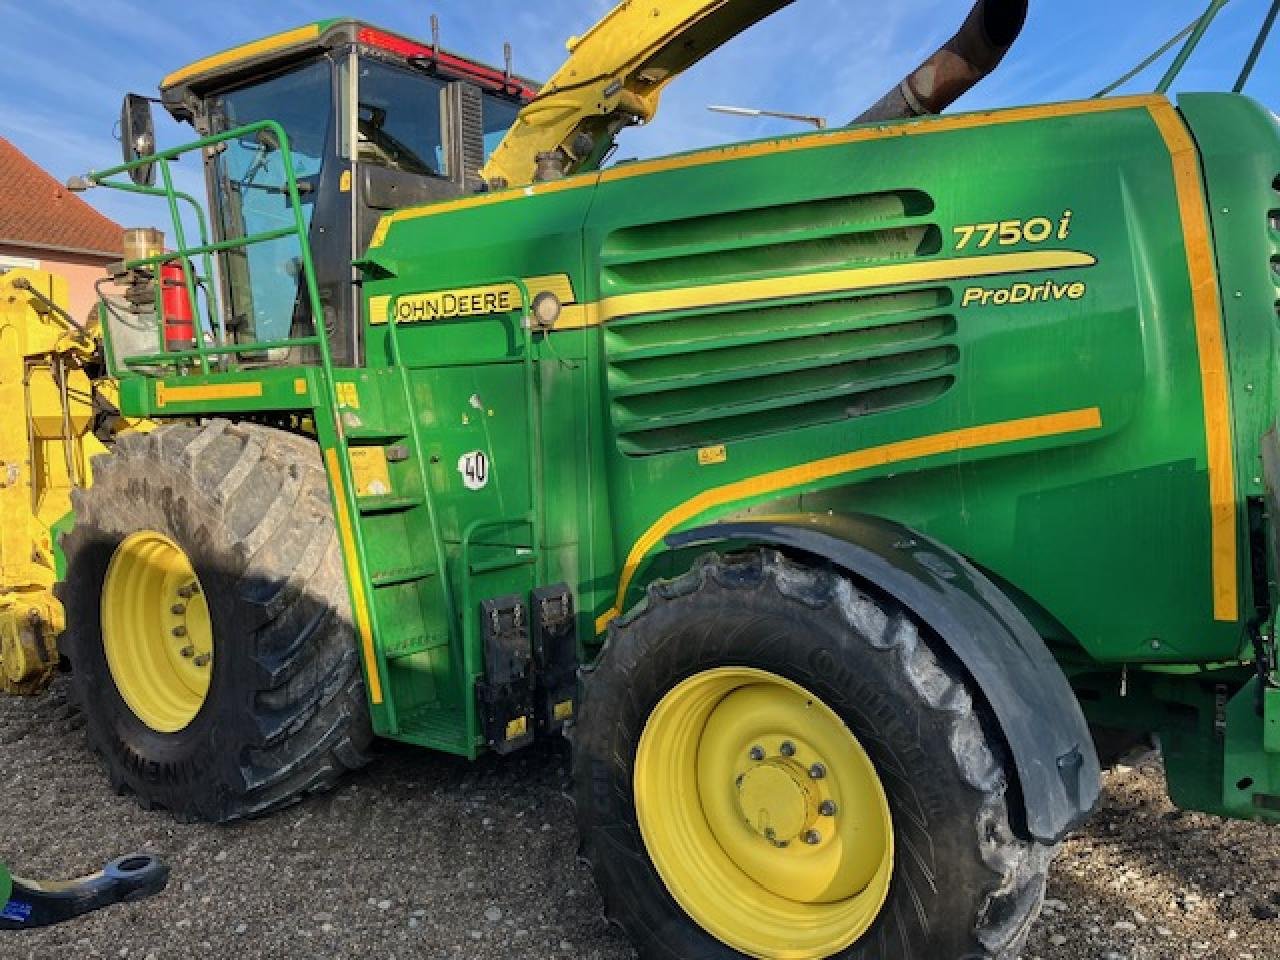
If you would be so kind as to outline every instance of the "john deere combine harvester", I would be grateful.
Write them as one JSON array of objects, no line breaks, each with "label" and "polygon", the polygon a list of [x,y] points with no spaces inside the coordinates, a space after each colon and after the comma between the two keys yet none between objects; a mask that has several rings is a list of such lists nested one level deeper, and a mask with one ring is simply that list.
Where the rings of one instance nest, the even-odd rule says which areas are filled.
[{"label": "john deere combine harvester", "polygon": [[[571,47],[569,63],[544,87],[353,20],[319,22],[205,59],[163,81],[163,105],[200,135],[193,145],[154,153],[146,101],[130,97],[123,116],[128,162],[81,180],[165,198],[176,248],[144,240],[115,274],[130,294],[106,310],[107,356],[125,414],[164,422],[153,433],[122,436],[77,501],[61,590],[74,693],[114,785],[181,817],[225,821],[264,813],[333,783],[365,761],[374,735],[474,758],[572,728],[578,823],[609,911],[648,957],[1014,957],[1037,911],[1054,847],[1097,803],[1100,767],[1088,724],[1159,735],[1177,803],[1229,816],[1280,821],[1280,704],[1274,631],[1280,388],[1280,128],[1270,112],[1240,95],[1163,95],[1224,1],[1215,1],[1157,94],[932,118],[996,65],[1023,27],[1026,0],[983,0],[954,41],[851,127],[602,168],[619,131],[652,118],[669,80],[789,0],[625,2]],[[209,210],[173,187],[178,157],[204,163]]]}]

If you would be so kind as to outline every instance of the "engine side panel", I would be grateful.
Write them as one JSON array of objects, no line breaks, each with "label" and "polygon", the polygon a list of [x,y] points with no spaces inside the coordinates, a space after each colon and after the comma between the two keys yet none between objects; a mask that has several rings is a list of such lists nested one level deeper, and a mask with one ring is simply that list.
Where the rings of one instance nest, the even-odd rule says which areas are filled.
[{"label": "engine side panel", "polygon": [[1043,608],[1062,633],[1102,660],[1189,661],[1229,657],[1239,650],[1241,582],[1233,448],[1216,286],[1196,158],[1183,121],[1163,98],[1136,98],[962,116],[754,144],[722,152],[625,166],[603,173],[587,224],[586,273],[598,281],[602,392],[613,434],[606,442],[623,587],[614,608],[625,610],[649,575],[644,563],[664,535],[699,520],[758,510],[861,512],[893,518],[951,545]]}]

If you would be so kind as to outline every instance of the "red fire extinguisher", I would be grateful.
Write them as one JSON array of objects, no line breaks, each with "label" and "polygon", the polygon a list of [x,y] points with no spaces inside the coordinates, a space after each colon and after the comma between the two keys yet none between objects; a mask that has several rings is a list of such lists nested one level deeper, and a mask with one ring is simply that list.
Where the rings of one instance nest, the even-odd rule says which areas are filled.
[{"label": "red fire extinguisher", "polygon": [[195,345],[194,310],[186,283],[183,266],[180,261],[170,261],[162,264],[160,272],[162,288],[162,303],[165,344],[167,351],[191,350]]}]

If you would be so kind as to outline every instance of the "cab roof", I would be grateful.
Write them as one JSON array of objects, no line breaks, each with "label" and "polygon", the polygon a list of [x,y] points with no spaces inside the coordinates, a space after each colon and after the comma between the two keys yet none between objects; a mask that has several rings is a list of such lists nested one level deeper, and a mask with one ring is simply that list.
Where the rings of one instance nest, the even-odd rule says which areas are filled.
[{"label": "cab roof", "polygon": [[159,86],[167,104],[180,103],[188,99],[187,94],[198,95],[210,89],[232,83],[316,52],[355,44],[405,59],[413,59],[432,64],[445,75],[470,81],[484,88],[504,92],[527,102],[535,96],[539,85],[530,80],[452,53],[352,18],[337,18],[318,21],[229,49],[194,62],[166,76]]}]

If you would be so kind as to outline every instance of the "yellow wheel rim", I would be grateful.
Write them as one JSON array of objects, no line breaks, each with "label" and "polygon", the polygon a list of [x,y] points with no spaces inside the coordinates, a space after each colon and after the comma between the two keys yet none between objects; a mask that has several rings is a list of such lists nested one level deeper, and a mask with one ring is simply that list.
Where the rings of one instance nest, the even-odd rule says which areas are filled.
[{"label": "yellow wheel rim", "polygon": [[649,854],[671,895],[699,926],[727,945],[752,957],[815,960],[846,950],[869,930],[887,899],[894,861],[892,818],[882,782],[861,744],[835,712],[801,686],[769,672],[736,667],[711,670],[684,680],[666,695],[648,719],[637,750],[634,785],[638,822]]},{"label": "yellow wheel rim", "polygon": [[117,548],[109,564],[101,597],[101,620],[104,649],[110,673],[124,701],[140,720],[159,733],[175,733],[190,725],[207,699],[213,667],[214,640],[205,593],[185,552],[167,536],[153,531],[141,531],[128,536]]}]

